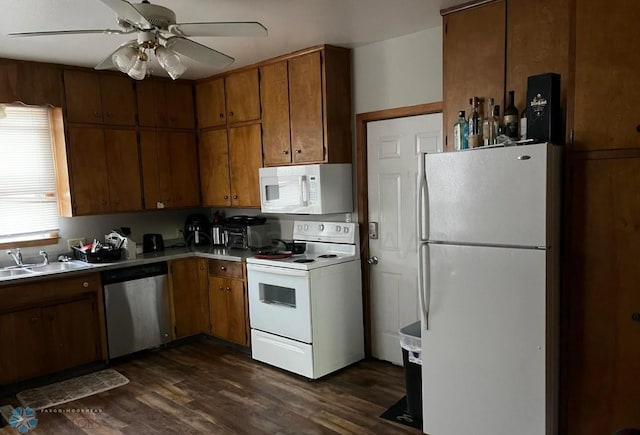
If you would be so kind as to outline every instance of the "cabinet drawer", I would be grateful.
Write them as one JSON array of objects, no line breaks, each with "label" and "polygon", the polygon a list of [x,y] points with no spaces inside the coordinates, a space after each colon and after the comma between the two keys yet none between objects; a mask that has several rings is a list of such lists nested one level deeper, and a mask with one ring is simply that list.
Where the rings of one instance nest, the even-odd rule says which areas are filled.
[{"label": "cabinet drawer", "polygon": [[241,262],[237,262],[222,260],[209,260],[209,273],[210,275],[228,278],[243,279],[243,270]]}]

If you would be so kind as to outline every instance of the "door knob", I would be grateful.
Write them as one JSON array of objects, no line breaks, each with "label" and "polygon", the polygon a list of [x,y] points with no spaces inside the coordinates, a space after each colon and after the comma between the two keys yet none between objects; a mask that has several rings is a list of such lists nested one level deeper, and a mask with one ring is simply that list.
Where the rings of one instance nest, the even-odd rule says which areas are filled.
[{"label": "door knob", "polygon": [[371,265],[379,264],[378,263],[378,257],[376,256],[372,256],[367,259],[367,262]]}]

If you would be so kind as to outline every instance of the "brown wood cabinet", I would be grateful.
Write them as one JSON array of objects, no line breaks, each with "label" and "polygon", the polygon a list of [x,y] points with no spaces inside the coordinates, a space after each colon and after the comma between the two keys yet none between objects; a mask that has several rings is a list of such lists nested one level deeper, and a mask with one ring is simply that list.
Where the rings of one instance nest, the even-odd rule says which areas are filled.
[{"label": "brown wood cabinet", "polygon": [[6,103],[21,102],[31,105],[50,105],[58,107],[62,106],[62,66],[41,63],[20,61],[8,59],[0,59],[0,102]]},{"label": "brown wood cabinet", "polygon": [[144,194],[144,209],[191,207],[200,205],[200,196],[197,145],[195,133],[188,131],[167,131],[141,130],[140,135],[143,186]]},{"label": "brown wood cabinet", "polygon": [[209,130],[201,132],[199,148],[201,175],[200,183],[202,191],[202,203],[206,206],[235,207],[260,207],[260,198],[258,172],[262,164],[262,156],[260,124],[251,124],[243,126],[226,129]]},{"label": "brown wood cabinet", "polygon": [[492,98],[504,108],[505,34],[505,0],[500,0],[443,16],[443,129],[445,150],[453,150],[453,124],[457,121],[459,110],[465,110],[467,118],[471,110],[469,101],[474,95],[484,99]]},{"label": "brown wood cabinet", "polygon": [[194,92],[193,85],[189,82],[175,82],[159,79],[146,79],[136,83],[136,92],[138,108],[139,125],[143,127],[169,128],[176,129],[195,129],[195,121]]},{"label": "brown wood cabinet", "polygon": [[213,207],[231,207],[231,199],[229,165],[229,152],[226,127],[221,129],[211,130],[201,132],[199,146],[200,172],[200,179],[203,205]]},{"label": "brown wood cabinet", "polygon": [[0,302],[0,345],[4,351],[0,353],[0,385],[8,384],[82,365],[106,358],[106,339],[104,327],[104,312],[102,304],[102,291],[98,274],[90,274],[67,278],[52,279],[35,283],[25,283],[2,287],[3,298]]},{"label": "brown wood cabinet", "polygon": [[633,155],[622,158],[618,155],[577,157],[571,168],[570,187],[570,208],[568,266],[567,278],[569,291],[566,309],[569,315],[565,374],[568,382],[568,434],[610,434],[621,428],[640,427],[640,383],[636,381],[640,358],[640,270],[637,266],[640,253],[640,150],[634,150]]},{"label": "brown wood cabinet", "polygon": [[259,85],[258,68],[228,74],[225,79],[225,93],[227,116],[228,125],[240,122],[253,121],[260,120],[261,115],[260,108]]},{"label": "brown wood cabinet", "polygon": [[570,2],[566,0],[541,0],[534,2],[523,0],[499,0],[475,7],[448,14],[443,17],[443,117],[445,140],[445,150],[453,150],[453,125],[458,118],[458,111],[465,110],[467,118],[471,109],[469,101],[474,95],[483,99],[494,98],[495,104],[501,105],[501,116],[506,104],[506,91],[514,90],[516,107],[522,112],[526,107],[527,78],[532,75],[553,72],[561,74],[562,88],[561,105],[567,110],[567,91],[571,81],[569,70],[569,40]]},{"label": "brown wood cabinet", "polygon": [[265,166],[276,166],[290,164],[292,160],[291,151],[291,137],[289,107],[289,93],[288,64],[286,60],[260,67],[260,92],[263,110],[262,123],[263,135],[262,142]]},{"label": "brown wood cabinet", "polygon": [[211,335],[245,346],[249,345],[248,312],[248,303],[242,263],[219,260],[209,260],[209,295],[210,301]]},{"label": "brown wood cabinet", "polygon": [[198,127],[202,128],[217,127],[226,125],[227,120],[226,115],[225,94],[224,83],[224,77],[200,83],[196,85]]},{"label": "brown wood cabinet", "polygon": [[[142,197],[137,136],[135,130],[108,129],[97,127],[68,127],[68,137],[67,158],[71,173],[58,169],[56,177],[71,178],[69,195],[72,203],[71,215],[86,215],[113,212],[136,211],[142,210]],[[56,144],[57,147],[64,147],[64,144]]]},{"label": "brown wood cabinet", "polygon": [[173,314],[172,319],[175,338],[180,338],[210,331],[209,304],[207,273],[207,260],[200,258],[186,258],[170,261],[169,268]]},{"label": "brown wood cabinet", "polygon": [[97,123],[101,124],[134,126],[136,122],[136,106],[133,81],[126,76],[107,73],[101,73],[77,70],[64,70],[64,83],[67,121],[74,123]]},{"label": "brown wood cabinet", "polygon": [[263,153],[265,157],[265,166],[274,166],[290,164],[329,163],[351,162],[352,156],[351,137],[350,62],[350,54],[349,50],[326,46],[321,49],[260,67],[261,73],[261,95],[263,110]]}]

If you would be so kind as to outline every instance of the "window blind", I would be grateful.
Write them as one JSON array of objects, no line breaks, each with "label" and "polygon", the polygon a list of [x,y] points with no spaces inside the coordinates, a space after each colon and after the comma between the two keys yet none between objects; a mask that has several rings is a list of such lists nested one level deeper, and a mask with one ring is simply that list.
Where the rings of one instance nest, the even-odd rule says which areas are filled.
[{"label": "window blind", "polygon": [[0,119],[0,239],[28,239],[41,234],[57,232],[59,225],[55,176],[52,149],[52,140],[50,124],[49,109],[44,107],[6,106],[6,117]]}]

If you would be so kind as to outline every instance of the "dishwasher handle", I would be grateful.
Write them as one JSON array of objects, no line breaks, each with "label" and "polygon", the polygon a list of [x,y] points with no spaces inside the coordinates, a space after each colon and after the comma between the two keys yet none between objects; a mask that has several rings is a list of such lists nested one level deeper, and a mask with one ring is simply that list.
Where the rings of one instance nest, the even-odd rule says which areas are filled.
[{"label": "dishwasher handle", "polygon": [[126,267],[109,270],[101,273],[101,277],[103,285],[111,284],[142,279],[144,278],[168,274],[168,270],[167,261],[162,262]]}]

